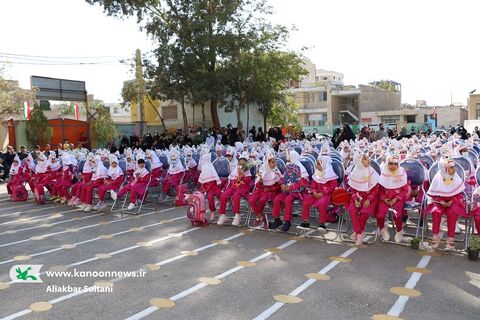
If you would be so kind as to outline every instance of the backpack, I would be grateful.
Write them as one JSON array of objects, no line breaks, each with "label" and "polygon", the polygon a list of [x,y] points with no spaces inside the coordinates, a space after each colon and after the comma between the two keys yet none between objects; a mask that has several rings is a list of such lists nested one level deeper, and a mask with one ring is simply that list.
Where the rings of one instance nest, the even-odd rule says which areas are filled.
[{"label": "backpack", "polygon": [[10,196],[11,200],[14,202],[26,201],[28,197],[28,192],[23,184],[21,184],[13,186],[11,195]]},{"label": "backpack", "polygon": [[203,193],[197,191],[191,194],[186,194],[184,199],[188,205],[187,212],[187,216],[190,220],[192,225],[197,226],[204,226],[209,225],[206,218],[206,214],[205,197]]},{"label": "backpack", "polygon": [[[288,185],[289,184],[294,184],[300,181],[301,179],[301,170],[299,166],[295,164],[288,164],[285,169],[284,176],[284,184]],[[299,193],[303,191],[305,187],[301,187],[297,189],[289,192],[295,192]]]},{"label": "backpack", "polygon": [[188,203],[185,200],[186,195],[189,193],[189,189],[188,189],[187,185],[183,184],[177,186],[176,190],[175,205],[178,206],[184,206]]}]

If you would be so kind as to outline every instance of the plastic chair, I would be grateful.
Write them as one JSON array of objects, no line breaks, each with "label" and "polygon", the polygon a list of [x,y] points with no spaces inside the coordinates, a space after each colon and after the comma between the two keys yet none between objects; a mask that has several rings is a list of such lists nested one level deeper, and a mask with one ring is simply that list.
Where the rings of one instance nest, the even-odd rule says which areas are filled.
[{"label": "plastic chair", "polygon": [[277,167],[280,171],[283,175],[285,171],[285,162],[280,158],[275,158],[276,163]]},{"label": "plastic chair", "polygon": [[309,177],[310,181],[311,180],[313,175],[315,171],[315,166],[314,162],[310,159],[309,158],[305,158],[303,157],[300,162],[305,168],[308,173]]},{"label": "plastic chair", "polygon": [[422,155],[418,157],[418,161],[429,170],[434,163],[433,159],[429,156],[427,155]]},{"label": "plastic chair", "polygon": [[224,157],[219,157],[212,162],[212,164],[220,178],[228,178],[228,177],[230,174],[230,162]]}]

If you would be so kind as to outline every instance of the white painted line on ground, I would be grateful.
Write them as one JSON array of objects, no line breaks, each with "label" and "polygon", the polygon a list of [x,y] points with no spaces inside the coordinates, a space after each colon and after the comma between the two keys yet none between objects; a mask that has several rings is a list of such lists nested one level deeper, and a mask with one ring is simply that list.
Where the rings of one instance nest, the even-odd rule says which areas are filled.
[{"label": "white painted line on ground", "polygon": [[[65,266],[68,268],[75,266],[83,265],[90,262],[99,260],[101,258],[94,257],[92,258],[91,258],[80,261],[67,265]],[[112,256],[121,253],[133,250],[142,247],[139,245],[134,245],[129,247],[127,247],[113,252],[107,253]],[[151,243],[151,244],[164,241],[173,238],[173,236],[169,235],[170,236],[165,236],[148,242]],[[189,229],[187,230],[179,233],[183,234],[187,234],[194,231],[195,231],[201,228],[195,228]],[[13,284],[17,282],[11,281],[10,280],[9,284]],[[46,274],[47,271],[46,271],[39,274],[40,275]],[[174,221],[172,220],[178,220],[181,218],[176,218],[170,220]],[[56,249],[52,249],[56,251],[57,251],[57,247]]]},{"label": "white painted line on ground", "polygon": [[[398,317],[403,311],[407,302],[408,302],[409,298],[408,296],[400,296],[387,314],[390,316],[394,316]],[[416,285],[421,278],[422,274],[414,271],[410,277],[405,286],[406,288],[410,289],[414,289]],[[430,256],[423,256],[417,265],[418,268],[426,268],[432,257]]]},{"label": "white painted line on ground", "polygon": [[[174,301],[177,301],[186,297],[208,286],[209,285],[204,283],[200,283],[167,299]],[[147,308],[125,319],[126,320],[136,320],[141,319],[151,314],[160,308],[153,306]],[[247,267],[241,266],[237,266],[213,277],[217,279],[222,279]],[[266,252],[248,261],[256,262],[264,259],[274,254],[271,252]],[[296,240],[290,240],[276,247],[279,249],[283,249],[292,245],[298,241]],[[307,235],[314,232],[314,230],[306,233]]]},{"label": "white painted line on ground", "polygon": [[[73,221],[79,221],[92,218],[103,215],[107,215],[111,213],[102,213],[90,215],[83,217],[82,216],[79,220],[75,220],[74,218],[57,222],[53,223],[50,223],[48,224],[52,226],[57,225]],[[41,225],[39,226],[35,226],[17,229],[15,229],[17,233],[18,232],[41,228],[43,228],[43,226]],[[7,234],[8,234],[8,231],[3,231],[5,232],[1,232],[0,235]],[[113,211],[112,213],[117,212],[122,210],[115,210],[117,211]],[[78,211],[82,213],[84,212]]]},{"label": "white painted line on ground", "polygon": [[[14,220],[1,223],[0,224],[0,225],[4,225],[16,223],[24,224],[26,223],[37,222],[41,221],[50,220],[49,217],[52,217],[52,219],[58,218],[62,218],[60,217],[55,217],[55,215],[73,212],[78,211],[78,209],[72,209],[70,210],[57,212],[45,214],[44,215],[29,217],[22,221]],[[44,219],[41,218],[46,218]]]},{"label": "white painted line on ground", "polygon": [[25,204],[21,205],[17,205],[15,204],[19,202],[13,202],[9,203],[6,203],[0,204],[0,210],[6,209],[10,207],[16,209],[29,206],[34,206],[37,204],[33,203]]},{"label": "white painted line on ground", "polygon": [[15,215],[17,215],[25,213],[37,212],[43,210],[48,209],[52,209],[57,207],[55,206],[45,206],[45,207],[34,209],[29,210],[21,211],[10,213],[8,213],[0,215],[0,218],[7,217]]},{"label": "white painted line on ground", "polygon": [[[20,240],[8,243],[0,244],[0,247],[5,247],[30,241],[32,241],[30,237],[26,239]],[[176,208],[170,208],[165,210],[155,211],[143,214],[139,216],[140,218],[154,214],[159,213],[163,213],[174,209]],[[68,232],[68,230],[61,231],[42,235],[38,235],[44,238],[50,237],[56,235],[68,233]],[[91,228],[102,225],[98,223],[95,224],[93,224],[81,227],[75,229],[82,230]],[[130,217],[126,217],[120,219],[109,221],[109,224],[111,224],[127,220],[130,220]]]},{"label": "white painted line on ground", "polygon": [[[269,308],[253,319],[256,320],[263,320],[268,318],[282,307],[285,303],[280,302],[276,302]],[[288,295],[293,296],[297,296],[318,280],[314,279],[308,279],[308,280],[288,294]],[[337,266],[341,262],[337,261],[332,261],[326,266],[317,273],[321,274],[325,274],[330,271]],[[341,254],[340,257],[347,257],[359,249],[357,248],[350,248],[350,249]],[[364,241],[368,241],[370,237],[366,237]]]},{"label": "white painted line on ground", "polygon": [[[63,250],[62,246],[55,248],[40,252],[31,254],[26,254],[27,256],[34,257],[43,255],[58,251]],[[72,244],[76,246],[77,246],[85,244],[99,240],[103,240],[99,237],[95,237],[90,239],[75,243]],[[139,226],[142,228],[148,228],[160,225],[165,224],[165,222],[157,222],[159,223],[148,224],[150,225]],[[111,234],[113,236],[129,233],[134,231],[130,229]],[[9,260],[1,261],[0,260],[0,265],[6,264],[8,263],[15,262],[14,258]],[[173,222],[174,221],[182,219],[187,219],[185,218],[187,217],[184,216],[180,217],[168,220]],[[170,209],[165,209],[168,210],[172,210]]]},{"label": "white painted line on ground", "polygon": [[[89,291],[96,286],[91,286],[91,287],[75,292],[65,295],[59,297],[47,302],[54,304],[64,301],[83,294],[90,293]],[[28,314],[32,312],[30,309],[26,309],[0,319],[1,320],[12,320],[23,316]],[[156,265],[162,266],[174,261],[187,257],[187,256],[182,254],[156,263]],[[219,244],[211,244],[192,250],[196,252],[217,246]],[[234,235],[222,240],[228,241],[239,237],[245,235],[242,233],[238,233]],[[119,277],[109,281],[113,282],[119,282],[127,277]],[[190,229],[182,233],[192,232],[193,231],[201,229],[197,227],[197,228]],[[142,268],[134,272],[137,274],[148,270]],[[94,258],[88,260],[92,261],[97,260]],[[165,238],[173,238],[172,236],[164,237]]]}]

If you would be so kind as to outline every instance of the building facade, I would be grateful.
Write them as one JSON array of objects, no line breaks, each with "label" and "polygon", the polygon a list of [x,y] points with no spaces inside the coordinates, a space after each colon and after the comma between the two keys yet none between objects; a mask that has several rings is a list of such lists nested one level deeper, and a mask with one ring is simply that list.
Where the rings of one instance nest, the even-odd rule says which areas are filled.
[{"label": "building facade", "polygon": [[468,107],[469,119],[471,120],[475,120],[480,119],[480,90],[474,90],[469,96],[468,103]]}]

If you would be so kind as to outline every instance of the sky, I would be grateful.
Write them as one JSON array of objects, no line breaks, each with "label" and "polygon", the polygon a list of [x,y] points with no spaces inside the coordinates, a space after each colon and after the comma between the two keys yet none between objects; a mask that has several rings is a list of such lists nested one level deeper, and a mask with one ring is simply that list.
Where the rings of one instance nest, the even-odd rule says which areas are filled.
[{"label": "sky", "polygon": [[[356,85],[382,79],[390,79],[402,83],[402,102],[414,104],[417,99],[426,100],[428,105],[448,105],[451,101],[466,104],[469,92],[474,89],[480,90],[480,46],[478,16],[480,1],[474,0],[396,0],[295,0],[268,0],[274,10],[272,22],[294,27],[288,45],[289,49],[298,51],[303,47],[310,48],[304,53],[318,68],[343,72],[345,83]],[[30,75],[36,75],[86,81],[87,91],[105,102],[119,102],[123,81],[132,78],[129,66],[120,64],[117,60],[132,58],[137,47],[146,52],[152,48],[151,41],[140,31],[134,19],[121,20],[106,16],[99,6],[92,6],[81,0],[0,0],[0,65],[5,67],[7,78],[19,80],[22,87],[30,88]],[[5,57],[5,53],[37,56],[72,57],[53,60],[101,62],[101,64],[52,66],[8,63],[11,59]],[[38,63],[37,58],[25,57],[24,63]],[[86,59],[73,57],[100,57]]]}]

